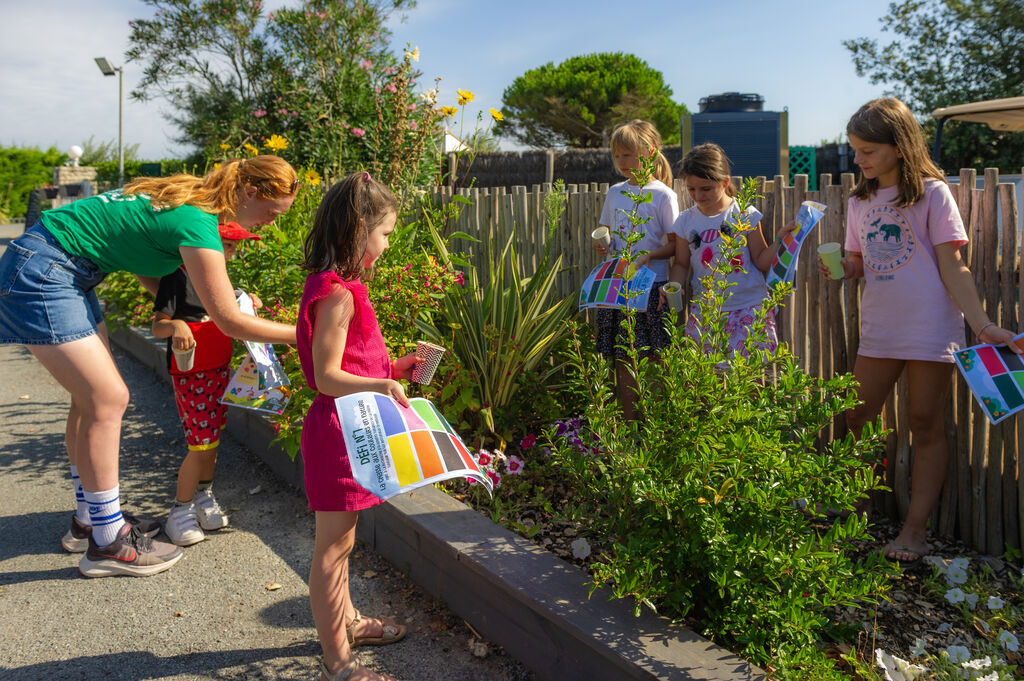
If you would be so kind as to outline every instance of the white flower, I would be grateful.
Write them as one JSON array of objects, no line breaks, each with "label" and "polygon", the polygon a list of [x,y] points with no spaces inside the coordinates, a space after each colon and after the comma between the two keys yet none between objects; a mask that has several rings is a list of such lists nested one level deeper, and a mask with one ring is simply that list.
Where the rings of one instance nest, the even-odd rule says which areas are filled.
[{"label": "white flower", "polygon": [[1002,630],[999,635],[999,643],[1010,652],[1016,652],[1019,647],[1019,641],[1016,635],[1006,630]]},{"label": "white flower", "polygon": [[986,669],[992,666],[992,662],[991,657],[985,655],[985,657],[973,660],[963,662],[961,666],[966,669],[970,669],[979,670]]},{"label": "white flower", "polygon": [[946,648],[946,650],[942,653],[954,664],[968,660],[970,657],[970,653],[967,647],[959,645],[954,645]]},{"label": "white flower", "polygon": [[586,538],[579,538],[571,543],[572,555],[576,558],[581,560],[587,558],[591,553],[591,548]]},{"label": "white flower", "polygon": [[956,604],[965,601],[965,595],[963,591],[959,588],[953,588],[948,590],[944,596],[946,600],[952,604]]},{"label": "white flower", "polygon": [[914,644],[910,648],[910,653],[915,657],[923,657],[926,653],[926,640],[923,638],[916,638]]},{"label": "white flower", "polygon": [[954,586],[964,584],[967,580],[967,572],[963,569],[952,564],[946,572],[946,578],[947,582],[950,586]]},{"label": "white flower", "polygon": [[998,672],[994,671],[981,677],[977,677],[974,681],[1000,681]]},{"label": "white flower", "polygon": [[966,571],[969,566],[969,560],[964,557],[959,557],[951,560],[949,566],[953,568]]},{"label": "white flower", "polygon": [[1005,605],[1003,600],[997,596],[991,596],[988,598],[987,605],[988,609],[993,611],[1001,609]]},{"label": "white flower", "polygon": [[970,610],[974,610],[977,604],[979,596],[975,593],[969,593],[965,595],[965,600]]},{"label": "white flower", "polygon": [[986,634],[990,633],[991,629],[989,623],[981,619],[977,619],[977,624],[981,627],[982,631]]},{"label": "white flower", "polygon": [[407,57],[413,62],[418,62],[420,59],[420,51],[418,45],[405,55]]},{"label": "white flower", "polygon": [[952,625],[949,623],[941,623],[937,628],[937,633],[944,633],[952,628]]},{"label": "white flower", "polygon": [[886,681],[912,681],[927,671],[924,667],[918,665],[914,665],[900,658],[890,655],[880,648],[875,650],[876,663],[885,673],[885,677]]}]

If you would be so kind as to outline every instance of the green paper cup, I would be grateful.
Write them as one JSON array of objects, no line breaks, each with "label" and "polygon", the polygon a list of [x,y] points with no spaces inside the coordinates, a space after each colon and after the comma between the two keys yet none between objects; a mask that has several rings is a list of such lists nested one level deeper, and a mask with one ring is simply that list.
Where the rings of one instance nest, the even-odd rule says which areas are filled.
[{"label": "green paper cup", "polygon": [[663,292],[665,293],[666,299],[669,305],[674,311],[678,312],[683,309],[683,305],[682,288],[680,284],[676,282],[669,282],[661,287]]},{"label": "green paper cup", "polygon": [[831,279],[842,279],[845,274],[841,260],[842,258],[841,245],[836,242],[828,242],[821,244],[818,248],[819,256],[827,268]]}]

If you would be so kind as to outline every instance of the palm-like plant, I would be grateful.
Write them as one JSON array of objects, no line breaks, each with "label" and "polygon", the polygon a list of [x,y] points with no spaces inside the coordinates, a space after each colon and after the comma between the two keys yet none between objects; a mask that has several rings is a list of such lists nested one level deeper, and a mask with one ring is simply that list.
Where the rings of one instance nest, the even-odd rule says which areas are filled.
[{"label": "palm-like plant", "polygon": [[[439,257],[448,268],[464,265],[466,282],[462,290],[448,292],[437,316],[437,326],[421,320],[415,321],[419,330],[434,342],[446,345],[472,377],[482,406],[481,414],[488,429],[495,434],[494,413],[507,407],[516,396],[518,374],[535,369],[550,356],[552,350],[568,333],[567,319],[574,301],[573,297],[557,299],[555,291],[556,278],[562,267],[562,256],[551,257],[552,236],[566,205],[561,183],[557,183],[545,201],[547,236],[543,258],[533,274],[525,277],[517,265],[514,229],[499,253],[488,243],[488,268],[486,282],[482,283],[477,268],[451,252],[447,242],[428,218],[425,222]],[[548,378],[559,369],[553,365],[543,376]]]}]

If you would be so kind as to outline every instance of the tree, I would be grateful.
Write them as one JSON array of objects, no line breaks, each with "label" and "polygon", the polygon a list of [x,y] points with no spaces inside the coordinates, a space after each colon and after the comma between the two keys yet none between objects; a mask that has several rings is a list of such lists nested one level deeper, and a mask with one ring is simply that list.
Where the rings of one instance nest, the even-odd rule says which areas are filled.
[{"label": "tree", "polygon": [[634,55],[619,53],[599,53],[569,58],[556,66],[550,62],[518,77],[503,93],[502,121],[495,128],[496,133],[533,147],[599,147],[608,145],[610,135],[615,126],[634,118],[648,119],[656,125],[666,143],[679,141],[679,116],[686,108],[672,101],[672,90],[664,83],[662,74]]},{"label": "tree", "polygon": [[[1024,8],[1023,0],[904,0],[889,4],[889,13],[880,19],[884,31],[895,34],[896,40],[880,46],[877,41],[865,38],[844,41],[844,45],[851,53],[858,75],[869,77],[872,83],[884,83],[918,115],[924,117],[925,132],[933,136],[936,123],[929,115],[933,109],[980,100],[1019,96],[1024,88]],[[941,164],[947,169],[997,167],[1009,172],[1019,172],[1024,154],[1024,133],[996,133],[983,124],[951,121],[943,127]]]},{"label": "tree", "polygon": [[[169,118],[180,130],[177,141],[198,147],[210,159],[244,150],[252,154],[276,134],[287,140],[287,158],[297,164],[335,171],[353,167],[366,167],[393,146],[392,124],[397,111],[389,99],[402,87],[410,88],[420,74],[410,68],[418,53],[399,60],[390,52],[387,22],[393,13],[415,6],[414,0],[308,0],[264,15],[261,0],[144,0],[157,10],[151,19],[133,21],[127,60],[144,62],[143,78],[131,96],[142,101],[160,97],[170,104]],[[410,101],[397,117],[415,131],[429,108]]]}]

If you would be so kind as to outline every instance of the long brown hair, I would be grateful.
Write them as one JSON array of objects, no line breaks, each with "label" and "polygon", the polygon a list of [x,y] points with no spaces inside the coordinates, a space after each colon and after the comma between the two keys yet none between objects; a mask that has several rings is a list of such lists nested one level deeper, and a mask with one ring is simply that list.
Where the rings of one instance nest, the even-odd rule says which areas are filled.
[{"label": "long brown hair", "polygon": [[250,186],[255,187],[257,197],[272,199],[295,195],[297,188],[297,173],[287,161],[273,155],[261,155],[246,159],[232,159],[211,170],[201,178],[188,174],[179,174],[161,178],[139,178],[126,185],[123,190],[125,195],[139,193],[148,195],[155,207],[172,208],[187,204],[217,215],[228,221],[234,217],[244,188]]},{"label": "long brown hair", "polygon": [[[657,128],[650,122],[638,118],[617,127],[613,132],[611,138],[611,150],[621,149],[635,154],[639,157],[648,157],[655,153],[655,170],[653,178],[672,188],[672,173],[670,164],[661,152],[662,140]],[[632,179],[629,175],[626,179]]]},{"label": "long brown hair", "polygon": [[313,225],[304,242],[304,256],[303,268],[310,272],[336,271],[343,280],[353,280],[363,273],[362,258],[366,248],[369,232],[391,212],[397,212],[398,203],[391,191],[383,184],[370,176],[369,172],[358,172],[348,175],[329,189],[322,200],[314,218]]},{"label": "long brown hair", "polygon": [[[899,159],[900,168],[896,206],[903,207],[912,205],[924,198],[924,179],[929,178],[945,181],[944,175],[931,159],[928,153],[921,127],[909,109],[901,100],[894,98],[879,98],[866,103],[850,118],[846,130],[848,136],[853,135],[869,143],[893,145],[903,157]],[[867,179],[862,173],[851,194],[860,199],[871,198],[878,190],[878,179]]]},{"label": "long brown hair", "polygon": [[681,163],[680,178],[693,177],[720,183],[729,181],[725,188],[726,194],[731,197],[735,197],[736,191],[731,181],[731,172],[729,160],[723,149],[719,145],[712,143],[705,143],[694,147],[685,155]]}]

